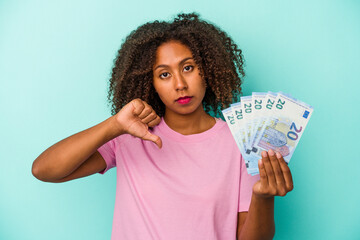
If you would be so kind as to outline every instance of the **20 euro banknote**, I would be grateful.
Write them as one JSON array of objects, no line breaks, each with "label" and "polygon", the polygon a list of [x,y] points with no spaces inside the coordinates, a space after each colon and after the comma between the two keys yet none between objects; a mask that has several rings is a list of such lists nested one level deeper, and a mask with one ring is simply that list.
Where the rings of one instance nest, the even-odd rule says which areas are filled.
[{"label": "20 euro banknote", "polygon": [[232,104],[230,108],[223,110],[224,116],[229,126],[232,125],[232,129],[233,136],[236,141],[246,163],[248,173],[252,175],[258,174],[258,167],[257,163],[261,156],[262,151],[267,151],[271,149],[282,154],[286,162],[289,162],[309,120],[314,109],[309,105],[290,96],[289,94],[268,92],[269,93],[253,93],[253,99],[249,100],[249,96],[240,98],[244,103],[238,103]]}]

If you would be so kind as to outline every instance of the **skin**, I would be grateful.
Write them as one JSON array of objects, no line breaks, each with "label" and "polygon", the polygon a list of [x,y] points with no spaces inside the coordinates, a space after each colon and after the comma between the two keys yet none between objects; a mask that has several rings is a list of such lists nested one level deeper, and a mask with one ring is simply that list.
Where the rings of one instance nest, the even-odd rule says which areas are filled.
[{"label": "skin", "polygon": [[[45,150],[34,162],[32,168],[33,175],[41,181],[59,183],[87,176],[104,170],[107,165],[97,149],[110,140],[122,134],[130,134],[136,137],[153,142],[161,149],[162,145],[160,137],[150,133],[147,129],[160,123],[160,118],[150,105],[140,99],[134,99],[122,108],[117,114],[90,128],[70,136],[64,139]],[[164,119],[169,127],[178,132],[185,135],[199,133],[210,129],[215,123],[215,119],[206,113],[203,108],[202,102],[206,89],[206,84],[199,74],[199,70],[192,57],[191,51],[184,45],[177,41],[171,41],[162,44],[157,50],[156,61],[153,67],[153,83],[156,91],[166,107]],[[293,189],[293,183],[291,173],[289,168],[280,154],[271,150],[262,152],[262,158],[259,163],[260,180],[254,184],[250,207],[248,212],[242,212],[238,213],[237,239],[272,239],[275,233],[274,214],[274,196],[284,196]],[[182,96],[192,96],[190,103],[182,105],[175,101]]]},{"label": "skin", "polygon": [[[177,41],[169,41],[159,46],[157,50],[156,61],[153,67],[153,84],[155,89],[165,106],[165,110],[164,119],[170,128],[184,135],[199,133],[207,130],[215,124],[215,119],[209,115],[204,111],[202,101],[205,95],[206,87],[205,81],[200,75],[199,69],[194,60],[191,52],[189,48]],[[188,96],[192,97],[190,102],[184,105],[180,104],[176,101],[179,97],[183,97]]]}]

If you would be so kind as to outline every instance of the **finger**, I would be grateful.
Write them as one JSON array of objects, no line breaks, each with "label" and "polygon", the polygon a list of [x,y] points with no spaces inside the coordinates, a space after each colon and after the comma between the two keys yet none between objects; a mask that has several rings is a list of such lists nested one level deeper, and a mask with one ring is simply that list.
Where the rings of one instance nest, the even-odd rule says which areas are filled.
[{"label": "finger", "polygon": [[269,187],[268,186],[268,180],[265,169],[264,165],[262,161],[262,160],[261,158],[258,162],[259,171],[260,177],[261,186],[265,188]]},{"label": "finger", "polygon": [[133,106],[133,114],[137,116],[142,112],[145,107],[146,106],[142,103],[144,102],[139,99],[135,99],[132,101],[131,102]]},{"label": "finger", "polygon": [[282,170],[280,166],[278,158],[276,156],[274,151],[270,149],[268,152],[269,158],[270,158],[270,162],[272,166],[272,168],[275,174],[275,179],[277,184],[284,184],[285,181],[283,175]]},{"label": "finger", "polygon": [[157,113],[156,115],[155,111],[152,111],[149,115],[142,119],[141,118],[141,122],[145,123],[146,124],[147,124],[156,119],[157,117]]},{"label": "finger", "polygon": [[154,111],[151,106],[147,104],[147,103],[143,101],[144,107],[144,108],[140,114],[138,116],[140,119],[144,119],[145,118],[153,112],[154,112]]},{"label": "finger", "polygon": [[274,151],[271,148],[268,152],[268,153],[270,160],[271,165],[274,172],[277,188],[277,193],[281,196],[285,196],[287,191],[286,190],[285,182],[282,170],[279,164],[279,161],[276,156]]},{"label": "finger", "polygon": [[270,160],[266,151],[263,151],[261,155],[262,155],[262,162],[264,163],[264,167],[267,175],[269,186],[274,189],[276,189],[276,181],[274,173],[271,165]]},{"label": "finger", "polygon": [[159,148],[162,148],[162,141],[160,137],[156,135],[152,134],[148,131],[142,138],[142,139],[151,141],[155,143]]},{"label": "finger", "polygon": [[287,191],[291,191],[293,188],[293,180],[292,175],[290,169],[284,159],[281,155],[280,153],[276,153],[276,155],[279,160],[280,166],[282,170],[285,182],[286,189]]},{"label": "finger", "polygon": [[148,123],[149,128],[150,127],[153,127],[157,125],[161,122],[161,118],[157,115],[156,114],[156,118],[152,121]]}]

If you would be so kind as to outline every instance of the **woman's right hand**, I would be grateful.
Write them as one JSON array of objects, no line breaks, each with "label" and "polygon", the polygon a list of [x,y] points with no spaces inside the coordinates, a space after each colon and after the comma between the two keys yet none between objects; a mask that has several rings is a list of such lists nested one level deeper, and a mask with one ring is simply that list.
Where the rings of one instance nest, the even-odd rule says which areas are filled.
[{"label": "woman's right hand", "polygon": [[153,141],[160,149],[162,146],[162,142],[159,136],[153,134],[149,132],[148,128],[158,125],[160,122],[160,118],[152,108],[152,107],[145,102],[140,99],[134,99],[123,107],[118,113],[114,116],[119,127],[120,133],[127,133],[145,140]]}]

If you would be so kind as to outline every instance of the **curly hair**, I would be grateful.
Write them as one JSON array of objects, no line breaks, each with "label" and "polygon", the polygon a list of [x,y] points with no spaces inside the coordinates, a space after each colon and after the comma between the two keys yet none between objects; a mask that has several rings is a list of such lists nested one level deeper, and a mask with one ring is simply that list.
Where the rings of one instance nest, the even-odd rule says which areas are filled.
[{"label": "curly hair", "polygon": [[139,98],[149,103],[160,117],[165,114],[165,107],[155,90],[153,86],[153,66],[155,62],[156,52],[157,48],[163,43],[172,40],[176,40],[187,46],[191,50],[195,62],[199,67],[200,73],[206,82],[206,90],[203,102],[204,110],[208,113],[217,117],[222,115],[220,108],[228,107],[237,97],[241,92],[242,79],[245,75],[243,67],[244,63],[242,52],[228,35],[218,27],[203,20],[200,21],[198,13],[190,13],[188,14],[178,14],[172,22],[158,21],[148,22],[140,26],[135,30],[130,33],[122,44],[115,59],[109,86],[108,97],[108,101],[113,104],[111,112],[114,116],[122,107],[135,98]]}]

